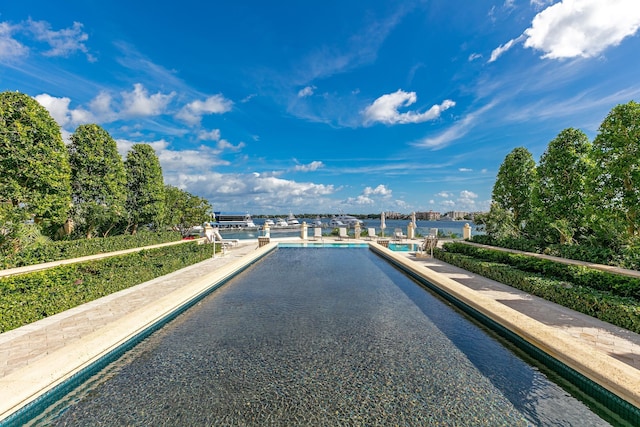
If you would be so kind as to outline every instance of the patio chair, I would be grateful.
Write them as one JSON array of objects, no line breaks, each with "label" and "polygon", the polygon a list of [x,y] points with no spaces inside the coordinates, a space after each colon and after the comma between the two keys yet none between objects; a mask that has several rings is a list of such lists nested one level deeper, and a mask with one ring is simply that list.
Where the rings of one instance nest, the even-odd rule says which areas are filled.
[{"label": "patio chair", "polygon": [[373,240],[376,238],[377,238],[376,232],[374,227],[371,227],[367,229],[367,240]]},{"label": "patio chair", "polygon": [[314,227],[314,233],[312,237],[312,240],[321,240],[322,238],[322,229],[319,227]]},{"label": "patio chair", "polygon": [[339,240],[348,240],[350,237],[347,232],[347,231],[346,227],[339,227],[339,237],[338,235]]},{"label": "patio chair", "polygon": [[401,241],[405,238],[407,237],[407,236],[403,234],[402,230],[399,228],[395,228],[393,236],[394,240]]},{"label": "patio chair", "polygon": [[219,229],[214,229],[213,234],[215,238],[215,242],[220,244],[224,247],[228,247],[237,246],[239,243],[239,239],[224,239],[220,234],[218,230]]}]

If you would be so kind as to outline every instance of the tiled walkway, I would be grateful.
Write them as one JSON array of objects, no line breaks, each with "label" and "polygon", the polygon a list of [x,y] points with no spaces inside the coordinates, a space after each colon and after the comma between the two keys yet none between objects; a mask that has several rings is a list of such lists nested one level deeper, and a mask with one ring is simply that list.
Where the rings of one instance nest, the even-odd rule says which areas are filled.
[{"label": "tiled walkway", "polygon": [[[133,311],[148,306],[199,279],[203,276],[255,252],[259,248],[256,241],[241,241],[240,245],[229,250],[226,254],[153,280],[15,330],[0,334],[0,402],[2,391],[11,390],[11,385],[7,384],[11,376],[15,382],[16,373],[27,372],[42,359],[55,352],[59,354],[99,331],[106,330],[106,325],[113,325]],[[420,266],[434,271],[451,279],[524,315],[552,328],[560,339],[577,340],[589,346],[593,351],[608,355],[626,364],[632,377],[637,377],[640,372],[640,335],[636,334],[589,317],[485,278],[476,275],[431,258],[418,258],[407,252],[406,257]],[[0,406],[0,420],[4,410]]]}]

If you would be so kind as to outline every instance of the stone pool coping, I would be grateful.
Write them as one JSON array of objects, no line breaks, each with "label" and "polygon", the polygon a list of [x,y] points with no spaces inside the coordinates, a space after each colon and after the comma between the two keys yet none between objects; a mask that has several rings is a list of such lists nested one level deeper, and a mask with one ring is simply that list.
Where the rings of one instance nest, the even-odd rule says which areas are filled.
[{"label": "stone pool coping", "polygon": [[[132,311],[116,321],[103,325],[92,332],[0,378],[0,421],[33,402],[144,330],[215,287],[277,247],[278,242],[300,243],[304,240],[289,239],[273,239],[268,245],[254,249],[255,243],[242,256],[198,277],[181,287],[149,304]],[[560,331],[556,328],[544,324],[431,269],[409,258],[406,253],[393,252],[376,243],[351,239],[343,243],[368,243],[370,248],[424,278],[456,298],[519,336],[636,407],[640,407],[640,371]],[[332,239],[327,237],[326,242],[337,243]]]},{"label": "stone pool coping", "polygon": [[248,253],[241,258],[204,275],[154,302],[136,310],[113,322],[61,348],[18,370],[12,372],[0,379],[0,422],[22,408],[43,396],[122,345],[158,322],[162,321],[180,308],[202,297],[218,284],[222,284],[247,266],[277,247],[277,242],[268,245]]},{"label": "stone pool coping", "polygon": [[602,352],[594,351],[592,347],[579,341],[568,335],[558,334],[557,328],[546,325],[491,298],[483,295],[443,275],[418,264],[404,256],[371,242],[370,247],[376,252],[421,276],[453,297],[509,330],[528,342],[634,406],[640,407],[640,371]]}]

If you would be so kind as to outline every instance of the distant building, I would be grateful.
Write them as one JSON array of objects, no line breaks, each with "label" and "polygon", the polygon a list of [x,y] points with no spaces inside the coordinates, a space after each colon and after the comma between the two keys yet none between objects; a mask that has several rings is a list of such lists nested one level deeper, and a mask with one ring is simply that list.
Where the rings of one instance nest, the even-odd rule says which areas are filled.
[{"label": "distant building", "polygon": [[468,212],[460,211],[450,211],[445,213],[443,217],[439,218],[441,219],[454,220],[459,220],[463,219],[469,215],[469,213]]},{"label": "distant building", "polygon": [[397,212],[385,212],[385,218],[388,219],[402,219],[406,216]]},{"label": "distant building", "polygon": [[424,220],[435,221],[440,219],[441,215],[439,212],[435,212],[431,210],[427,212],[416,212],[416,219],[419,220]]}]

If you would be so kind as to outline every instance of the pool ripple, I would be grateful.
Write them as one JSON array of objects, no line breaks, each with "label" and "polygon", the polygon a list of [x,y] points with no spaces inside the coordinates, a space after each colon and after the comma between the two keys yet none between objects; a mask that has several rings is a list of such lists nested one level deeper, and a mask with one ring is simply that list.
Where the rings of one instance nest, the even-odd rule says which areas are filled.
[{"label": "pool ripple", "polygon": [[[577,413],[582,425],[607,425],[576,402],[555,385],[547,383],[542,375],[515,357],[455,311],[365,249],[311,250],[286,248],[277,250],[140,344],[109,369],[109,378],[82,392],[83,398],[60,414],[51,424],[186,425],[475,425],[513,426],[535,424],[542,420],[561,424]],[[499,356],[482,355],[498,347],[503,349]],[[483,367],[493,359],[503,366]],[[555,404],[562,410],[543,412]]]}]

